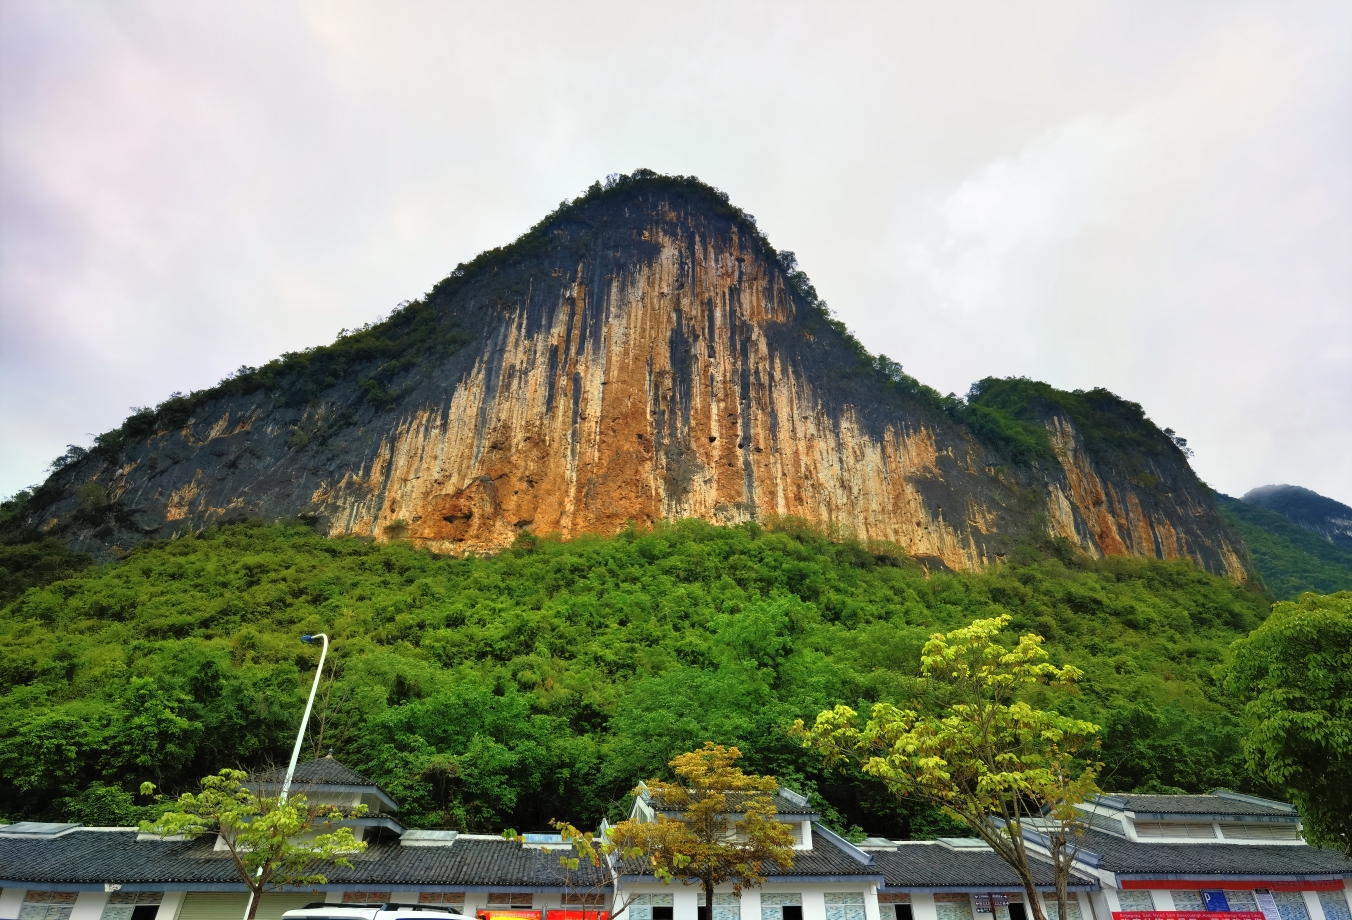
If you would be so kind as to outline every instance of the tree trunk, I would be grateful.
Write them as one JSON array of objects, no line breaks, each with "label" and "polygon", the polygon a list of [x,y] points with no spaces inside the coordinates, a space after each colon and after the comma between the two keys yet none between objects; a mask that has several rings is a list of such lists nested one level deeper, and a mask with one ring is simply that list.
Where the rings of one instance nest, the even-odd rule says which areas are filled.
[{"label": "tree trunk", "polygon": [[1028,915],[1031,920],[1046,920],[1041,904],[1037,896],[1036,888],[1031,875],[1024,872],[1019,873],[1023,885],[1025,896],[1028,902]]},{"label": "tree trunk", "polygon": [[250,904],[246,920],[255,920],[255,918],[261,898],[261,892],[255,892],[251,890],[250,894],[251,898]]},{"label": "tree trunk", "polygon": [[714,920],[713,908],[714,896],[714,887],[711,879],[706,878],[704,882],[706,915],[704,920]]}]

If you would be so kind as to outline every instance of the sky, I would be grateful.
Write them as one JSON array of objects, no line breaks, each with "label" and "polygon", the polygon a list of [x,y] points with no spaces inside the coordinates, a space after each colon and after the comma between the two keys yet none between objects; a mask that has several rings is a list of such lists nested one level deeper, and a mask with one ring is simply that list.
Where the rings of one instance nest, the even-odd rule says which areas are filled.
[{"label": "sky", "polygon": [[886,353],[927,384],[960,394],[983,376],[1029,376],[1065,389],[1107,387],[1188,439],[1200,477],[1229,495],[1268,483],[1296,483],[1352,505],[1352,2],[1103,2],[605,3],[85,2],[0,0],[0,496],[41,481],[52,458],[174,392],[209,387],[236,368],[329,340],[427,291],[458,263],[511,239],[604,175],[641,168],[700,176],[752,213],[775,247],[793,250],[823,297],[871,351]]}]

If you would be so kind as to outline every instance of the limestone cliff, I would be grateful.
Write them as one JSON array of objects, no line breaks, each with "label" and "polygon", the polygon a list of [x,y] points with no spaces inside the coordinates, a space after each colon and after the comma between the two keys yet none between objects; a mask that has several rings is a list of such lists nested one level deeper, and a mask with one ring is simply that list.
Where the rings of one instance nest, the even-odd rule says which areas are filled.
[{"label": "limestone cliff", "polygon": [[1044,408],[1025,426],[1047,448],[1026,457],[969,425],[963,404],[937,395],[867,354],[829,317],[790,258],[774,252],[748,217],[701,184],[642,173],[594,190],[560,210],[512,246],[484,255],[378,326],[225,382],[222,387],[143,412],[52,476],[31,502],[28,525],[115,554],[146,538],[171,538],[209,525],[239,518],[304,519],[330,533],[408,539],[442,553],[489,552],[509,545],[523,530],[571,536],[690,516],[727,524],[791,514],[872,540],[895,542],[912,555],[956,570],[996,562],[1018,544],[1063,537],[1087,553],[1189,558],[1209,570],[1243,578],[1241,551],[1181,454],[1150,425],[1158,447],[1134,461],[1135,478],[1097,460],[1071,415]]}]

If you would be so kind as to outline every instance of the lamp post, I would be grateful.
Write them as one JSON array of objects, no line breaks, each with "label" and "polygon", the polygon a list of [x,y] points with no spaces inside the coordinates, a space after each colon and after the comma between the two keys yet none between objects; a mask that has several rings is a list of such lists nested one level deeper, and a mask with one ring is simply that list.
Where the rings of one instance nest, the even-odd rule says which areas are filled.
[{"label": "lamp post", "polygon": [[280,803],[285,803],[293,777],[314,701],[322,675],[322,671],[329,644],[329,637],[325,634],[303,635],[300,640],[311,645],[322,639],[322,650],[311,692],[308,699],[280,794]]},{"label": "lamp post", "polygon": [[[323,639],[321,654],[314,682],[305,709],[279,798],[279,805],[286,801],[315,697],[320,681],[329,643],[329,638],[326,634],[302,635],[301,640],[309,645]],[[252,887],[247,898],[244,920],[249,920],[255,895]],[[260,865],[257,873],[261,876],[262,869]]]}]

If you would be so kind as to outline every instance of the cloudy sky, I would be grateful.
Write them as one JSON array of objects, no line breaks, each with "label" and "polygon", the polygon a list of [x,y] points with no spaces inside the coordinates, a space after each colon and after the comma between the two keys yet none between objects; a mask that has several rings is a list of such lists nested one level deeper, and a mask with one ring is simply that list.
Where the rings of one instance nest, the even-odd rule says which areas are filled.
[{"label": "cloudy sky", "polygon": [[941,390],[961,392],[984,375],[1028,375],[1067,389],[1107,386],[1190,439],[1200,476],[1232,495],[1269,482],[1296,483],[1352,503],[1352,3],[1202,2],[630,3],[71,2],[0,0],[0,496],[40,480],[54,455],[120,423],[129,408],[214,383],[235,368],[328,340],[427,290],[457,263],[512,238],[596,179],[640,167],[701,176],[756,216],[775,246],[794,250],[822,294],[865,344]]}]

